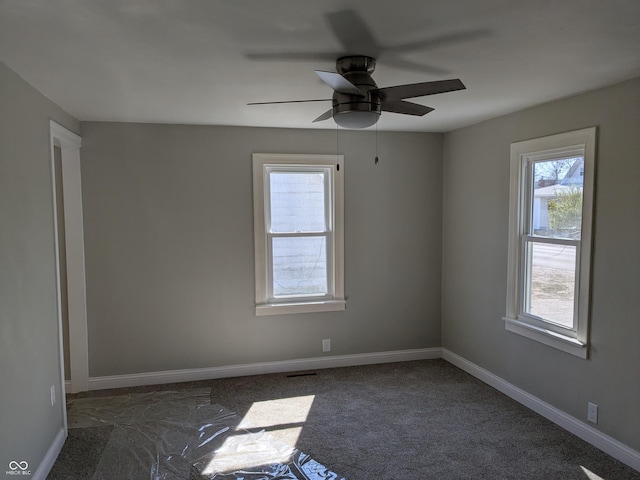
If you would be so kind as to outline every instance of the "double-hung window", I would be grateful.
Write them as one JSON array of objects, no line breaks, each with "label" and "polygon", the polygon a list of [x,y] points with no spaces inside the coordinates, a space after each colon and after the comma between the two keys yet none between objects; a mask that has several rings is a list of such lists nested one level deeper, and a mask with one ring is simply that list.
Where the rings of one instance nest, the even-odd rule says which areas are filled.
[{"label": "double-hung window", "polygon": [[515,143],[511,147],[511,168],[507,303],[505,320],[507,330],[527,337],[583,358],[587,357],[588,337],[592,214],[593,204],[596,127],[587,129]]},{"label": "double-hung window", "polygon": [[344,226],[343,213],[344,207],[343,156],[334,155],[253,154],[256,315],[345,310],[343,281],[344,273]]}]

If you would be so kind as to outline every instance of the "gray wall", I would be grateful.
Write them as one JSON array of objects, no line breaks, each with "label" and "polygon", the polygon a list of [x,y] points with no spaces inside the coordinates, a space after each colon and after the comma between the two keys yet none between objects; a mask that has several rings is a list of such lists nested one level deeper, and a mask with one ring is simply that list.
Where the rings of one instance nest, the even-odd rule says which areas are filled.
[{"label": "gray wall", "polygon": [[[587,401],[599,404],[599,429],[640,451],[640,248],[640,78],[617,85],[543,105],[446,134],[445,139],[443,208],[443,296],[442,345],[573,416],[586,421]],[[596,125],[599,129],[596,186],[594,251],[592,281],[591,359],[585,361],[506,331],[502,320],[505,310],[509,181],[509,149],[512,142]]]},{"label": "gray wall", "polygon": [[[36,469],[62,426],[61,377],[56,292],[52,179],[49,137],[49,118],[72,130],[79,132],[79,123],[30,86],[0,61],[0,407],[0,471],[6,470],[9,461],[27,461],[32,471]],[[57,388],[58,402],[53,408],[50,404],[50,388],[53,384]]]},{"label": "gray wall", "polygon": [[[86,255],[90,377],[274,361],[322,356],[321,339],[332,338],[331,356],[440,346],[441,215],[442,211],[442,134],[380,133],[378,138],[380,163],[374,166],[375,132],[342,131],[327,131],[83,122],[82,172]],[[348,308],[343,312],[258,317],[254,316],[254,271],[251,154],[255,152],[278,153],[336,153],[336,145],[345,156],[345,290]]]}]

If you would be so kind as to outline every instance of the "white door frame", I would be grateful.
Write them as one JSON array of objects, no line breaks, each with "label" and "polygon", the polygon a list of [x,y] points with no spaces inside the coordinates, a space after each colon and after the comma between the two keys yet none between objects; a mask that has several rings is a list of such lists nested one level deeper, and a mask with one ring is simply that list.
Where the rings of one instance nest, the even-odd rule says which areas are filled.
[{"label": "white door frame", "polygon": [[65,388],[61,305],[58,247],[58,231],[55,195],[55,181],[54,146],[60,147],[62,154],[61,164],[63,193],[63,205],[65,221],[65,239],[67,275],[70,365],[70,392],[75,393],[88,390],[88,347],[86,301],[85,266],[80,158],[81,137],[51,120],[50,125],[50,139],[52,176],[54,192],[54,220],[56,251],[56,262],[58,289],[58,311],[62,381],[62,388]]}]

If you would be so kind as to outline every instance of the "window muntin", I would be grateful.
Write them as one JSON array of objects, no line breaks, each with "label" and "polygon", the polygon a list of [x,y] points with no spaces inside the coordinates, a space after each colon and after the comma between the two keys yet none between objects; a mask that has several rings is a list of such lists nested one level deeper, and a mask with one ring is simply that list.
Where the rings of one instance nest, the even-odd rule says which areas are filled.
[{"label": "window muntin", "polygon": [[581,130],[512,144],[507,300],[506,325],[507,330],[520,334],[586,359],[589,309],[592,210],[595,161],[595,128]]},{"label": "window muntin", "polygon": [[342,156],[328,155],[280,155],[254,154],[254,207],[256,270],[256,315],[315,311],[344,310],[343,277],[343,182],[340,167]]}]

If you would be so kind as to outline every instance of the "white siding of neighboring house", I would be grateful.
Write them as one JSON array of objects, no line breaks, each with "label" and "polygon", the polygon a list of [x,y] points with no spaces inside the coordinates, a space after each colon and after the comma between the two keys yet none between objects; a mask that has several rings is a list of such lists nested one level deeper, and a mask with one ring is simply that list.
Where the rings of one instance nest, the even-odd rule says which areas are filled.
[{"label": "white siding of neighboring house", "polygon": [[534,231],[540,229],[545,230],[549,228],[549,220],[548,209],[549,199],[553,199],[557,197],[559,191],[568,190],[575,188],[582,188],[583,182],[583,161],[579,160],[574,164],[561,181],[557,184],[535,189],[534,192],[534,197],[532,217]]}]

